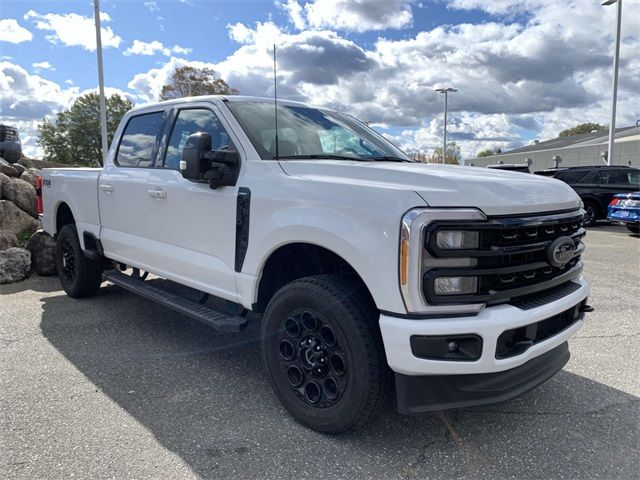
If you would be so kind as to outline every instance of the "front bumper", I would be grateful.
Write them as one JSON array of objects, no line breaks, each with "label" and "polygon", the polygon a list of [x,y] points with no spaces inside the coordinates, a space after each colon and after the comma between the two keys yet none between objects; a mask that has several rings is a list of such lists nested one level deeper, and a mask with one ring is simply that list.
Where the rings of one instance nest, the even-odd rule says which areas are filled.
[{"label": "front bumper", "polygon": [[505,401],[520,395],[548,380],[568,362],[570,356],[567,341],[549,351],[515,368],[506,371],[482,374],[413,376],[396,374],[397,409],[401,414],[419,414],[428,412],[471,407]]},{"label": "front bumper", "polygon": [[[590,289],[585,279],[581,276],[571,281],[580,285],[578,289],[560,299],[535,308],[524,310],[507,304],[486,308],[477,315],[451,318],[407,319],[381,314],[379,322],[388,363],[391,369],[398,374],[413,376],[436,375],[456,375],[485,374],[506,371],[520,366],[533,359],[554,349],[567,341],[582,327],[584,320],[579,319],[562,331],[542,341],[531,346],[521,354],[505,358],[495,358],[498,339],[503,332],[539,322],[554,316],[577,305],[588,297]],[[479,358],[473,361],[460,361],[427,359],[414,356],[410,342],[411,336],[428,336],[459,335],[476,335],[482,338],[482,348]]]}]

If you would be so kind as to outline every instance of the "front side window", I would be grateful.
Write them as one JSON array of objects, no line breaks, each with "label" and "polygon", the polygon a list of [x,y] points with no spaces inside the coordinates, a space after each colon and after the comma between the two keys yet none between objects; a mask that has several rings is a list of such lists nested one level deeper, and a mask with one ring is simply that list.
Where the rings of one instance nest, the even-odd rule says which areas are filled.
[{"label": "front side window", "polygon": [[558,174],[556,178],[565,182],[569,184],[577,184],[582,183],[583,180],[589,172],[587,171],[566,171]]},{"label": "front side window", "polygon": [[212,150],[233,149],[229,136],[221,124],[217,116],[211,111],[207,109],[186,109],[180,111],[175,121],[165,156],[164,163],[164,168],[175,169],[179,169],[179,164],[185,144],[189,136],[195,133],[204,132],[210,134],[212,141]]},{"label": "front side window", "polygon": [[164,124],[164,112],[155,112],[131,117],[126,126],[119,145],[115,160],[116,164],[122,167],[149,167],[153,166],[155,153],[157,149],[160,134]]},{"label": "front side window", "polygon": [[390,159],[410,161],[403,152],[380,135],[366,127],[351,117],[335,112],[296,105],[278,105],[278,139],[276,143],[275,118],[274,104],[270,102],[246,101],[231,101],[226,104],[243,128],[262,159],[275,159],[277,154],[278,158],[343,158],[347,160],[363,160]]}]

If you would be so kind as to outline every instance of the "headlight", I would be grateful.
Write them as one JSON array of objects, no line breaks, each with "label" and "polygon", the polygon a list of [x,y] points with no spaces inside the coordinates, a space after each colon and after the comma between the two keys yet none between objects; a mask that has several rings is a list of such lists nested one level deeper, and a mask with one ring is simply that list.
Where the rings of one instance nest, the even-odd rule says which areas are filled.
[{"label": "headlight", "polygon": [[438,248],[443,249],[463,249],[478,248],[478,240],[479,236],[477,231],[453,230],[441,230],[437,232],[436,241]]},{"label": "headlight", "polygon": [[434,279],[434,290],[437,295],[454,295],[473,294],[477,292],[477,277],[438,277]]}]

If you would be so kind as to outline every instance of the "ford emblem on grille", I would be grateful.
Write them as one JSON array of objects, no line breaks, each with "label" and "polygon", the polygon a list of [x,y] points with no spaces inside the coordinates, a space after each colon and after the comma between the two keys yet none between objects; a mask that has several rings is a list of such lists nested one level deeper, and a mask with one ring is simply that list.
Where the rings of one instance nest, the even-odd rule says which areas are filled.
[{"label": "ford emblem on grille", "polygon": [[550,264],[555,267],[562,267],[572,259],[576,250],[575,241],[565,235],[554,240],[547,248],[547,256]]}]

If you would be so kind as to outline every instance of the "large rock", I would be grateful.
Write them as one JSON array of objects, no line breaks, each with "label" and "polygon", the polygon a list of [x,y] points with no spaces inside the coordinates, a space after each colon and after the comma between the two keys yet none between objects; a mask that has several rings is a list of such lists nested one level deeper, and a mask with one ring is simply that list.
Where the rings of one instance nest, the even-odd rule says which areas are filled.
[{"label": "large rock", "polygon": [[[20,179],[21,179],[27,182],[35,188],[37,186],[36,182],[37,176],[40,174],[34,172],[30,169],[25,171],[20,175]],[[37,169],[32,169],[35,170]]]},{"label": "large rock", "polygon": [[17,172],[17,176],[20,177],[21,174],[27,170],[27,168],[22,165],[18,163],[16,163],[12,164],[12,166],[16,171]]},{"label": "large rock", "polygon": [[2,173],[8,176],[13,177],[17,177],[18,173],[16,169],[4,159],[0,158],[0,173]]},{"label": "large rock", "polygon": [[26,248],[30,251],[33,270],[40,275],[47,276],[56,275],[56,241],[48,234],[41,229],[32,235],[27,244]]},{"label": "large rock", "polygon": [[0,230],[8,230],[12,232],[17,236],[21,234],[30,234],[34,232],[38,229],[38,221],[31,216],[20,209],[12,202],[8,200],[0,200]]},{"label": "large rock", "polygon": [[22,280],[28,276],[31,266],[31,255],[29,251],[25,249],[14,247],[4,250],[0,250],[0,284],[10,283]]},{"label": "large rock", "polygon": [[10,177],[3,173],[0,173],[0,200],[2,197],[2,193],[4,186],[10,179]]},{"label": "large rock", "polygon": [[2,195],[2,199],[8,200],[12,202],[21,209],[37,219],[38,217],[36,198],[36,190],[30,183],[18,178],[12,178],[3,185]]},{"label": "large rock", "polygon": [[9,248],[18,246],[18,241],[16,235],[12,231],[4,230],[0,230],[0,251]]}]

